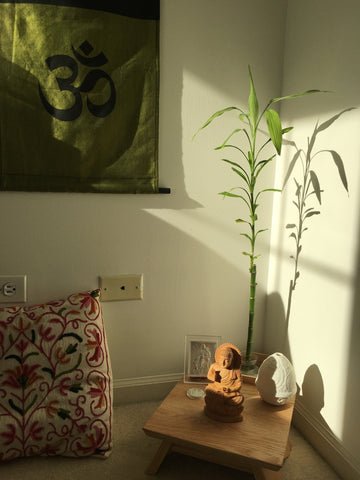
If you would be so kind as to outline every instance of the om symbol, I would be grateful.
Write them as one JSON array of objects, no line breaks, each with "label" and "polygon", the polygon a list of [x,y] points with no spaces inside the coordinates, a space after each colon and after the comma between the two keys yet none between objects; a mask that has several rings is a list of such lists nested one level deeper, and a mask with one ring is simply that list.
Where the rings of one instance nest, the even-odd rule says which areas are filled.
[{"label": "om symbol", "polygon": [[[88,93],[94,88],[98,80],[104,79],[109,83],[110,89],[110,97],[104,104],[100,105],[92,103],[88,96],[86,100],[89,112],[96,117],[103,118],[110,114],[114,108],[116,100],[116,93],[114,84],[110,76],[98,67],[105,65],[108,61],[106,57],[102,52],[96,56],[92,57],[87,57],[93,50],[92,46],[88,41],[84,41],[79,48],[86,56],[84,56],[71,46],[75,59],[67,55],[54,55],[47,58],[46,63],[51,72],[61,67],[68,67],[72,73],[66,78],[56,77],[58,85],[60,91],[70,91],[74,98],[74,103],[70,108],[64,109],[57,108],[50,104],[45,97],[39,83],[39,92],[40,98],[47,112],[55,118],[62,121],[72,121],[79,117],[82,111],[83,103],[81,92]],[[79,88],[73,85],[78,75],[78,64],[76,60],[88,68],[94,68],[85,77]]]}]

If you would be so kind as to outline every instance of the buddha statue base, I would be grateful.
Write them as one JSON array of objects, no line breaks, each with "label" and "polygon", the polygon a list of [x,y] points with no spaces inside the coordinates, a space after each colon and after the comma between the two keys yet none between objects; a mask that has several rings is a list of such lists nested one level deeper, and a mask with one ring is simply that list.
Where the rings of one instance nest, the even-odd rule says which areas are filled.
[{"label": "buddha statue base", "polygon": [[236,415],[226,415],[214,413],[205,406],[204,411],[205,415],[214,420],[220,422],[227,423],[231,423],[240,422],[244,419],[243,418],[240,412]]},{"label": "buddha statue base", "polygon": [[220,346],[215,353],[215,362],[211,366],[208,373],[208,378],[212,383],[208,384],[205,390],[205,406],[204,411],[207,416],[215,420],[222,422],[240,422],[242,418],[244,396],[240,394],[241,384],[241,373],[240,369],[241,363],[241,353],[234,345],[226,343]]},{"label": "buddha statue base", "polygon": [[206,390],[204,413],[210,418],[217,421],[226,422],[224,423],[238,422],[242,421],[243,402],[245,398],[241,395],[231,396],[224,395],[223,392],[217,392],[208,387]]}]

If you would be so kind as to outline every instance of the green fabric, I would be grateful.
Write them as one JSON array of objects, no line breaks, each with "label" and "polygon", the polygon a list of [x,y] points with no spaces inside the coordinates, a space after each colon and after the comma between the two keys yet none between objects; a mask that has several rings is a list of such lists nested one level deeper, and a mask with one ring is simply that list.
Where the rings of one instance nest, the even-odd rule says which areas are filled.
[{"label": "green fabric", "polygon": [[[157,158],[158,122],[158,20],[133,18],[109,12],[83,8],[29,3],[0,3],[0,190],[138,193],[153,193],[158,191],[158,167]],[[87,59],[95,57],[91,65],[84,65]],[[65,88],[60,92],[59,83]]]}]

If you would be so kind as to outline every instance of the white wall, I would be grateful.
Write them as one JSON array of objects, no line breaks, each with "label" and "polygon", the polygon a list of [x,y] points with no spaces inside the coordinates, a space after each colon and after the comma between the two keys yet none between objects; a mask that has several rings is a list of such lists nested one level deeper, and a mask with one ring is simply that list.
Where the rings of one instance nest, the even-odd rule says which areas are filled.
[{"label": "white wall", "polygon": [[[336,94],[294,100],[282,105],[286,122],[297,126],[292,138],[304,146],[317,120],[324,121],[347,106],[359,106],[360,94],[359,85],[360,63],[358,58],[360,5],[357,0],[289,1],[284,57],[283,51],[287,0],[221,0],[163,0],[161,6],[160,185],[172,187],[171,195],[148,196],[84,194],[0,193],[0,268],[2,274],[28,274],[28,303],[43,302],[81,290],[97,287],[97,276],[125,273],[144,273],[144,297],[142,301],[108,303],[103,305],[115,380],[180,372],[183,368],[184,338],[185,334],[217,334],[243,348],[246,338],[248,303],[248,265],[241,253],[246,247],[234,222],[242,213],[242,207],[230,199],[222,200],[216,193],[233,186],[235,180],[211,149],[221,142],[233,127],[230,117],[208,129],[191,142],[191,136],[212,112],[229,105],[246,106],[248,94],[247,64],[252,64],[258,95],[264,100],[279,95],[282,82],[284,94],[311,88],[336,89]],[[292,245],[283,226],[293,220],[292,183],[283,193],[275,211],[272,263],[269,278],[269,299],[264,333],[265,302],[268,261],[268,235],[258,244],[263,255],[259,261],[256,336],[255,348],[269,352],[280,349],[289,355],[295,366],[303,402],[325,426],[329,427],[352,455],[359,459],[358,373],[359,357],[359,213],[359,110],[346,114],[318,138],[318,148],[333,148],[343,156],[349,181],[349,198],[340,185],[335,167],[328,158],[323,158],[318,165],[324,200],[320,216],[314,218],[304,240],[300,281],[293,295],[289,331],[284,328],[290,276]],[[271,222],[272,203],[269,197],[261,217],[265,227]],[[279,165],[279,180],[283,174],[282,164],[290,161],[290,152],[286,150]],[[271,183],[273,172],[269,171],[265,183]]]},{"label": "white wall", "polygon": [[[279,94],[281,79],[285,2],[222,0],[168,0],[161,3],[161,46],[160,139],[159,143],[161,185],[171,187],[171,195],[147,196],[86,194],[0,193],[0,226],[1,274],[28,274],[28,303],[45,302],[80,290],[98,287],[98,275],[114,275],[124,273],[144,273],[144,299],[139,301],[104,303],[103,307],[115,380],[180,372],[183,368],[185,334],[215,334],[241,346],[245,344],[247,327],[248,265],[241,252],[245,247],[234,219],[241,215],[236,202],[221,199],[216,193],[233,186],[235,179],[220,162],[212,150],[234,126],[229,120],[201,135],[192,143],[192,135],[206,118],[216,110],[231,104],[246,105],[248,94],[247,64],[251,62],[259,96],[266,99]],[[262,325],[267,273],[267,254],[269,238],[264,235],[263,258],[259,263],[258,316],[255,348],[262,349]],[[264,224],[271,222],[271,201],[263,212]],[[274,173],[269,171],[270,183]]]},{"label": "white wall", "polygon": [[[340,154],[344,162],[349,184],[349,195],[343,190],[335,164],[329,154],[322,154],[314,159],[313,165],[324,191],[320,215],[310,218],[308,224],[309,230],[305,233],[300,261],[300,278],[292,297],[289,326],[286,332],[286,320],[289,286],[293,266],[289,257],[293,252],[294,243],[284,225],[296,222],[296,209],[293,204],[295,185],[291,179],[277,205],[274,215],[271,264],[269,279],[269,296],[265,335],[266,351],[285,350],[294,363],[302,402],[320,423],[331,430],[350,454],[360,463],[360,453],[358,435],[360,428],[360,417],[357,413],[360,390],[358,379],[358,368],[360,364],[359,297],[359,217],[360,183],[360,110],[354,110],[343,115],[328,129],[318,134],[315,150],[332,149]],[[287,123],[296,126],[290,137],[302,148],[306,148],[307,137],[312,135],[317,120],[321,123],[349,106],[360,107],[360,65],[358,53],[360,38],[358,23],[360,16],[360,3],[356,0],[345,0],[340,3],[334,0],[302,1],[289,0],[288,11],[283,86],[283,94],[315,88],[332,90],[336,92],[283,103],[281,113]],[[279,186],[292,156],[292,150],[288,147],[279,163]],[[300,179],[300,169],[293,172]]]}]

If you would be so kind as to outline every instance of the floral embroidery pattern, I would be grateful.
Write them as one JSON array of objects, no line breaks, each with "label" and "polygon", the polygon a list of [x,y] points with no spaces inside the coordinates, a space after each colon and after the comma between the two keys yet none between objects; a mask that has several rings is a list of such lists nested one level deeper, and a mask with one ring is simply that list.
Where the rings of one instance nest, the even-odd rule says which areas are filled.
[{"label": "floral embroidery pattern", "polygon": [[100,303],[100,289],[70,296],[65,300],[35,306],[0,308],[0,462],[23,456],[44,455],[62,455],[79,457],[96,454],[106,457],[111,453],[112,389],[112,378]]}]

